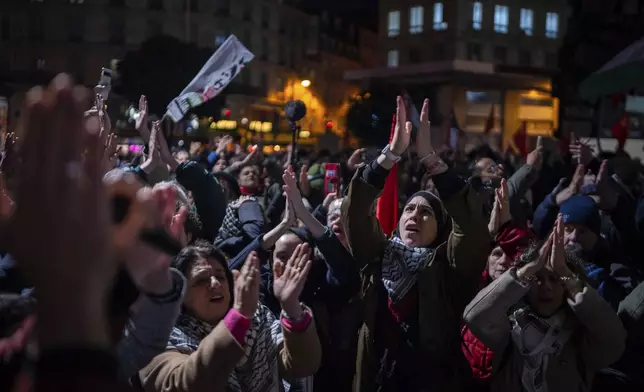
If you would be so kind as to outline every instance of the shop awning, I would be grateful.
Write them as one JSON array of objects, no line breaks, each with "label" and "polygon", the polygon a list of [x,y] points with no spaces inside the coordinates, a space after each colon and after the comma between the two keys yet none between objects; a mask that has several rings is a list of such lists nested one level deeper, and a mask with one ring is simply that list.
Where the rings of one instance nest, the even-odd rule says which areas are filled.
[{"label": "shop awning", "polygon": [[579,91],[582,98],[593,103],[601,97],[618,93],[624,93],[634,88],[640,88],[644,87],[644,38],[641,38],[622,51],[597,71],[590,75],[580,86]]}]

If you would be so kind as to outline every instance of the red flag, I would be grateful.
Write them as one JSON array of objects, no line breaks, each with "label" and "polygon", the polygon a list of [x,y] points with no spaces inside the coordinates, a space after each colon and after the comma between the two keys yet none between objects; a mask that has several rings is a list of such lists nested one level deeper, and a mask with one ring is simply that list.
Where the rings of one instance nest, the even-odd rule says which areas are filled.
[{"label": "red flag", "polygon": [[495,114],[494,105],[491,105],[491,109],[488,117],[486,121],[485,126],[483,133],[485,134],[489,134],[494,127],[495,123]]},{"label": "red flag", "polygon": [[623,150],[628,136],[628,115],[625,113],[623,113],[619,120],[612,126],[611,130],[612,134],[616,139],[618,143],[618,150]]},{"label": "red flag", "polygon": [[520,154],[525,158],[528,154],[527,149],[527,125],[525,121],[523,121],[522,124],[517,131],[513,134],[513,141],[515,146]]},{"label": "red flag", "polygon": [[[376,216],[380,223],[382,229],[386,236],[391,236],[397,227],[398,219],[398,186],[397,163],[395,163],[389,173],[380,197],[377,203]],[[393,138],[394,134],[396,119],[395,114],[393,117],[390,135],[390,143]]]}]

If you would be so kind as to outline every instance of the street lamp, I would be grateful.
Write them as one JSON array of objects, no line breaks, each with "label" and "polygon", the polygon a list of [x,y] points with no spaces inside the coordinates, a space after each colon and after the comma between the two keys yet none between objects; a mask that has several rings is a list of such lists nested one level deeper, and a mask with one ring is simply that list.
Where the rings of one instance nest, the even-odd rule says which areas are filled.
[{"label": "street lamp", "polygon": [[301,85],[306,88],[307,88],[311,85],[311,81],[307,79],[301,81]]}]

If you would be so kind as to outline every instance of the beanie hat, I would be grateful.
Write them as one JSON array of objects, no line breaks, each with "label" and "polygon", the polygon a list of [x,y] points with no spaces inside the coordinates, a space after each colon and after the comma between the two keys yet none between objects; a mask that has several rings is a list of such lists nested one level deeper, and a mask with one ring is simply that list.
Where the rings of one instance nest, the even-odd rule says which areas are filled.
[{"label": "beanie hat", "polygon": [[598,209],[594,200],[588,196],[574,196],[562,204],[560,211],[563,216],[563,224],[575,224],[584,226],[599,236],[601,231],[601,220]]}]

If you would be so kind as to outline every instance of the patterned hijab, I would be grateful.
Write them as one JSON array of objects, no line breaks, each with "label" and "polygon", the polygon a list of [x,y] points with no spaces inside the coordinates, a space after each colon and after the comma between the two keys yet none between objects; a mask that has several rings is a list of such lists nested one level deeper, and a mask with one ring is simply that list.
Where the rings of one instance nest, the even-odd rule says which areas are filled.
[{"label": "patterned hijab", "polygon": [[451,220],[440,199],[429,191],[421,191],[414,194],[408,199],[409,201],[418,196],[424,198],[432,207],[437,224],[437,232],[436,239],[430,244],[420,247],[409,247],[399,238],[398,229],[389,242],[383,257],[381,278],[391,300],[395,302],[404,297],[415,284],[419,274],[429,263],[432,259],[436,249],[447,240],[452,227]]}]

